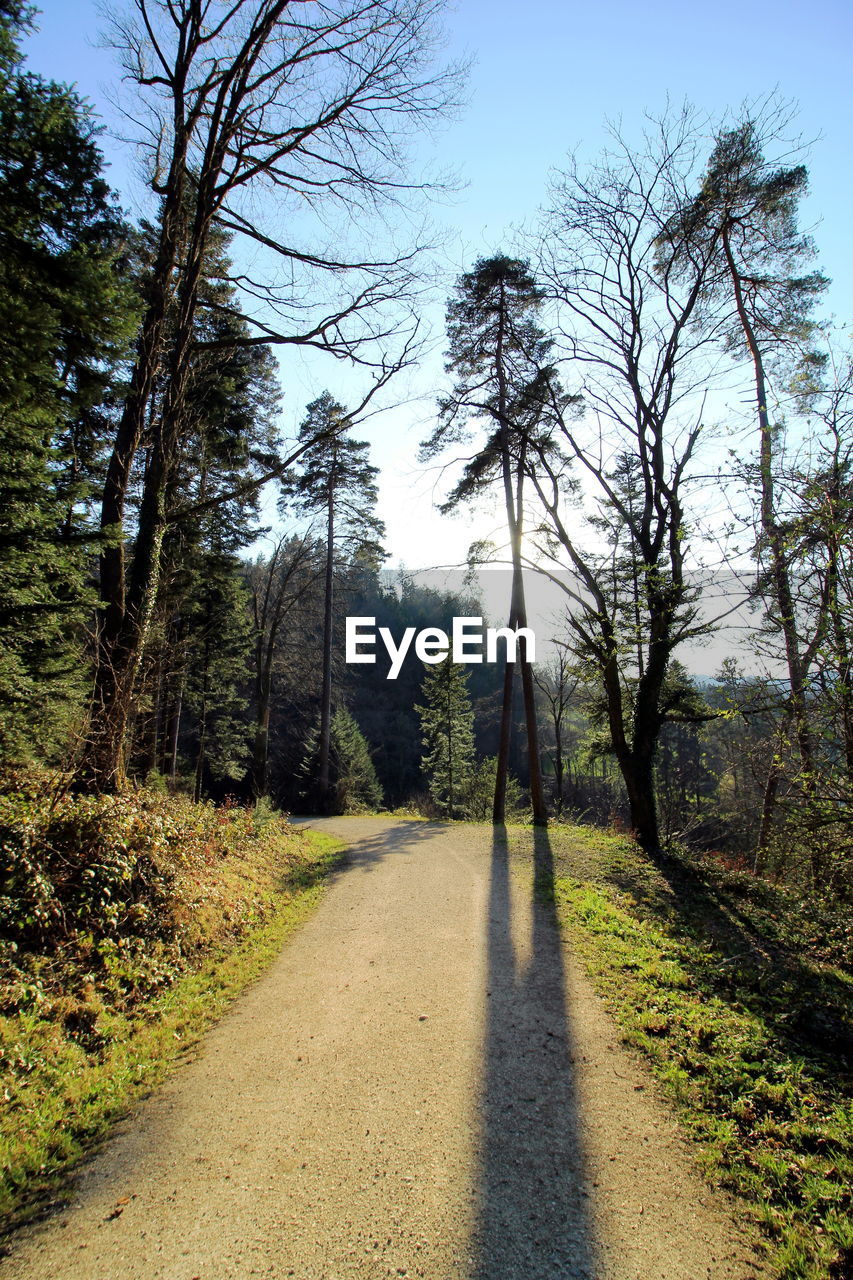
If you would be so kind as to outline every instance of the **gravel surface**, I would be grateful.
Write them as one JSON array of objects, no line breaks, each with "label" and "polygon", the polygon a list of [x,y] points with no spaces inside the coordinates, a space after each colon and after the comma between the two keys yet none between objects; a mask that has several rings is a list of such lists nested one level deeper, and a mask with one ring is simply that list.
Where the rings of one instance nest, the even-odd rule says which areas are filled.
[{"label": "gravel surface", "polygon": [[614,1026],[559,940],[548,906],[534,905],[530,880],[510,870],[490,828],[371,818],[312,821],[351,844],[352,854],[316,913],[206,1039],[201,1056],[181,1068],[77,1177],[69,1208],[19,1234],[2,1266],[4,1280],[216,1280],[255,1276],[326,1280],[422,1277],[426,1280],[746,1280],[765,1274],[724,1198],[708,1189],[695,1171],[688,1145],[636,1059],[620,1046]]}]

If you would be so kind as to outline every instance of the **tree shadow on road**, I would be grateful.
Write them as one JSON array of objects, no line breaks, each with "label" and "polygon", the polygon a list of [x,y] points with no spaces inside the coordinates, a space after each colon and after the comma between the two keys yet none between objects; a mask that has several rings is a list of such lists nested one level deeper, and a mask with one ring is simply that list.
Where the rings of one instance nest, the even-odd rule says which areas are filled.
[{"label": "tree shadow on road", "polygon": [[574,1080],[574,1049],[567,1017],[564,962],[554,903],[553,857],[547,831],[537,830],[534,837],[534,886],[529,954],[520,956],[513,940],[511,883],[505,827],[494,827],[489,908],[487,1000],[481,1116],[479,1215],[475,1233],[474,1280],[592,1280],[597,1273],[596,1252]]}]

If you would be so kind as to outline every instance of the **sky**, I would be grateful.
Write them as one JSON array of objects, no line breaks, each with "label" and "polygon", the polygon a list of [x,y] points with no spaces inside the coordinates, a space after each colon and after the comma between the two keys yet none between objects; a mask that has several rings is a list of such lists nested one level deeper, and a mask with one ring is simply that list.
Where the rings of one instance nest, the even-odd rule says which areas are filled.
[{"label": "sky", "polygon": [[[458,274],[511,242],[515,229],[531,223],[545,198],[549,174],[574,150],[582,160],[594,160],[604,143],[606,120],[619,121],[628,137],[641,130],[643,116],[686,101],[715,116],[774,90],[799,105],[798,129],[812,144],[809,162],[811,189],[801,222],[814,230],[822,270],[833,279],[825,309],[843,323],[853,320],[853,255],[850,250],[850,212],[853,207],[853,6],[849,0],[727,0],[687,6],[673,0],[585,0],[584,4],[542,0],[459,0],[446,14],[448,56],[473,59],[464,108],[433,144],[424,143],[422,155],[458,171],[463,186],[435,211],[446,237],[440,265],[444,281],[427,313],[433,329],[432,354],[399,391],[400,405],[366,423],[361,434],[371,442],[373,462],[381,467],[380,513],[386,524],[390,563],[417,567],[463,561],[470,539],[489,533],[489,515],[438,517],[432,502],[441,495],[441,476],[416,464],[417,445],[434,423],[434,403],[445,379],[441,353],[443,304]],[[111,166],[108,175],[130,213],[140,212],[143,198],[130,147],[110,134],[119,128],[109,97],[118,75],[113,53],[97,44],[103,23],[94,0],[41,0],[40,31],[26,45],[31,69],[54,79],[74,82],[109,127],[101,143]],[[284,429],[293,433],[308,402],[327,387],[339,395],[336,366],[293,353],[283,361]]]}]

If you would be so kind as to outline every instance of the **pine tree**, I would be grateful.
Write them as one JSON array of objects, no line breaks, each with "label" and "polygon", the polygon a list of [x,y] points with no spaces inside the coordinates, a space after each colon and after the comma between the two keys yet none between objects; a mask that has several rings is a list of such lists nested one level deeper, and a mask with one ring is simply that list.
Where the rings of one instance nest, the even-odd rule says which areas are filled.
[{"label": "pine tree", "polygon": [[314,441],[305,451],[299,476],[283,486],[283,499],[305,514],[319,513],[325,518],[326,549],[321,706],[315,802],[320,812],[326,812],[331,801],[331,730],[333,714],[332,673],[334,579],[336,554],[374,564],[381,558],[380,542],[385,528],[374,513],[377,497],[375,478],[379,471],[367,461],[368,444],[349,438],[346,409],[325,392],[309,405],[299,433],[299,441]]},{"label": "pine tree", "polygon": [[[766,565],[770,601],[769,616],[782,641],[790,690],[785,715],[792,722],[802,768],[804,794],[808,797],[813,788],[815,743],[809,716],[807,686],[810,647],[799,632],[789,545],[777,495],[778,437],[769,410],[770,376],[774,365],[785,367],[792,359],[818,364],[821,358],[809,349],[815,326],[810,313],[828,282],[819,272],[803,270],[815,247],[798,226],[799,202],[807,192],[808,174],[805,166],[773,162],[766,156],[768,145],[779,142],[780,108],[771,100],[762,111],[748,111],[735,127],[719,130],[699,192],[676,212],[660,241],[664,264],[673,244],[682,246],[672,260],[676,267],[688,268],[698,249],[715,254],[716,272],[709,281],[708,298],[727,301],[728,322],[720,326],[729,352],[752,363],[757,415],[760,554]],[[775,760],[768,775],[759,850],[768,843],[780,775]]]},{"label": "pine tree", "polygon": [[[367,742],[352,715],[342,706],[335,708],[331,723],[330,742],[328,812],[340,813],[379,809],[383,803],[383,795],[370,754]],[[315,797],[320,748],[320,729],[318,725],[309,738],[301,771],[304,780],[303,797],[311,805]]]},{"label": "pine tree", "polygon": [[[254,481],[259,471],[266,471],[277,459],[276,417],[280,395],[273,357],[267,346],[229,348],[216,359],[199,351],[190,366],[181,448],[165,498],[169,522],[163,540],[161,578],[144,658],[134,693],[134,735],[128,734],[128,755],[139,772],[156,766],[175,780],[178,742],[188,727],[180,722],[186,709],[193,711],[192,670],[193,620],[205,615],[208,581],[225,571],[229,577],[241,576],[235,556],[256,538],[259,497]],[[229,283],[228,237],[218,231],[210,237],[195,326],[196,340],[245,332],[245,325],[233,315],[234,289]],[[136,240],[137,272],[143,280],[151,250],[151,232],[144,227]],[[165,387],[163,378],[152,403],[155,414],[161,411]],[[240,603],[238,630],[243,634],[245,606]],[[232,764],[244,757],[243,747],[233,755]]]},{"label": "pine tree", "polygon": [[[440,423],[422,447],[422,457],[433,457],[448,444],[465,440],[471,423],[485,424],[488,438],[467,465],[463,477],[445,505],[446,510],[497,482],[502,488],[513,568],[509,627],[527,626],[521,558],[524,517],[524,484],[530,440],[548,411],[553,397],[562,398],[555,371],[549,362],[550,342],[536,321],[544,297],[525,262],[501,256],[477,261],[472,272],[462,275],[447,309],[448,351],[447,370],[456,376],[452,390],[439,403]],[[531,800],[536,824],[545,825],[547,814],[542,786],[532,669],[522,640],[520,662],[526,721]],[[506,666],[501,735],[493,812],[495,822],[504,821],[511,718],[513,665]]]},{"label": "pine tree", "polygon": [[0,0],[0,351],[0,725],[0,756],[8,758],[61,741],[64,718],[80,695],[82,632],[96,598],[86,582],[94,535],[86,517],[85,455],[98,451],[82,426],[100,400],[133,325],[132,297],[117,268],[125,229],[102,175],[102,157],[95,143],[96,131],[80,98],[70,89],[23,70],[19,41],[28,26],[28,9],[14,0]]},{"label": "pine tree", "polygon": [[245,774],[249,756],[249,675],[252,640],[250,626],[248,594],[239,560],[226,553],[218,552],[214,547],[202,558],[196,595],[188,604],[186,627],[187,670],[185,696],[186,704],[196,720],[194,790],[196,800],[202,797],[207,773],[217,782],[238,782]]},{"label": "pine tree", "polygon": [[473,712],[469,695],[467,672],[448,655],[439,663],[426,667],[422,688],[424,703],[416,707],[421,719],[423,742],[422,768],[428,779],[430,794],[444,816],[451,818],[467,816],[466,803],[474,772]]}]

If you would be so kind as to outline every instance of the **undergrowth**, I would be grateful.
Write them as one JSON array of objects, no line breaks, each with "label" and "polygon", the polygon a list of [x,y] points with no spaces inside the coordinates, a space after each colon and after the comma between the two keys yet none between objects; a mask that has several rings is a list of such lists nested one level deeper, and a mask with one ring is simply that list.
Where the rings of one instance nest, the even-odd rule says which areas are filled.
[{"label": "undergrowth", "polygon": [[52,795],[37,774],[11,778],[0,798],[0,1091],[4,1103],[0,1125],[0,1224],[7,1228],[40,1210],[69,1169],[135,1100],[151,1088],[273,956],[287,934],[314,904],[339,847],[327,837],[301,832],[268,811],[214,806],[142,791],[116,797]]},{"label": "undergrowth", "polygon": [[784,1280],[850,1280],[853,1275],[853,984],[850,955],[853,926],[849,912],[796,895],[708,860],[674,855],[653,867],[628,840],[576,828],[555,828],[548,835],[517,832],[510,838],[516,851],[538,859],[547,841],[548,883],[539,883],[540,892],[551,897],[563,926],[622,1027],[625,1040],[644,1054],[700,1144],[699,1153],[709,1177],[741,1195],[766,1233],[778,1274]]}]

